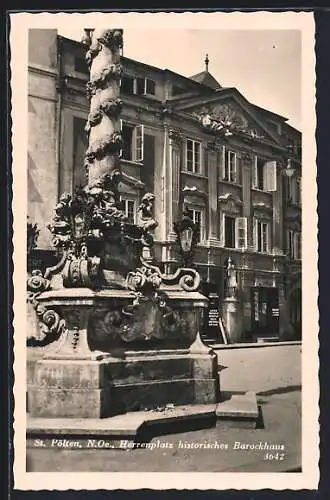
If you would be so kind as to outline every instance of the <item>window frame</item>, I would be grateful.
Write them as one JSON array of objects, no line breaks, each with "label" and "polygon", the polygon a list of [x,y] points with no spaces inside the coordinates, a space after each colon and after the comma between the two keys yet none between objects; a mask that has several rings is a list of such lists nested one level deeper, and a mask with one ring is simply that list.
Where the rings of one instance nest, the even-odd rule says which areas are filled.
[{"label": "window frame", "polygon": [[205,222],[205,207],[203,207],[198,205],[188,204],[190,203],[186,204],[186,205],[188,213],[193,211],[193,215],[192,219],[195,224],[196,224],[195,219],[196,221],[195,215],[196,211],[200,213],[200,230],[199,234],[200,238],[198,239],[197,240],[197,244],[204,244],[206,239]]},{"label": "window frame", "polygon": [[[203,175],[202,162],[202,142],[198,140],[188,137],[185,140],[185,171],[192,174],[199,175]],[[188,142],[191,142],[193,147],[192,148],[192,170],[188,170]],[[198,169],[196,172],[195,157],[195,145],[199,145],[199,160]]]},{"label": "window frame", "polygon": [[301,249],[301,231],[299,231],[292,229],[287,229],[287,254],[291,261],[292,260],[302,260]]},{"label": "window frame", "polygon": [[130,221],[130,223],[135,224],[137,223],[137,202],[136,198],[132,197],[130,197],[127,195],[120,195],[120,200],[123,204],[123,210],[127,218],[128,216],[128,204],[129,202],[133,203],[133,221]]},{"label": "window frame", "polygon": [[[156,81],[150,78],[145,76],[140,76],[128,74],[123,74],[122,81],[124,78],[133,80],[133,89],[132,93],[128,93],[128,95],[147,96],[156,96]],[[154,93],[148,92],[148,82],[152,82],[152,83],[154,87]],[[139,80],[143,81],[142,92],[138,92],[138,80]]]},{"label": "window frame", "polygon": [[[244,217],[226,212],[222,216],[223,232],[223,244],[224,248],[240,250],[244,250],[247,249],[247,223],[248,225],[247,217]],[[234,219],[234,245],[230,247],[226,246],[226,217],[229,218]],[[239,234],[240,228],[239,226],[242,221],[244,221],[244,245],[239,245],[239,241],[241,238]]]},{"label": "window frame", "polygon": [[[253,234],[254,244],[254,248],[257,253],[262,254],[269,254],[271,245],[270,244],[270,232],[271,226],[270,221],[264,219],[259,217],[253,217],[254,223]],[[267,228],[265,233],[266,237],[266,249],[264,249],[264,233],[263,228]],[[259,233],[260,235],[260,246],[259,243]],[[260,224],[261,226],[260,231],[259,228]]]},{"label": "window frame", "polygon": [[[130,122],[129,120],[120,119],[120,127],[121,133],[125,125],[133,129],[132,134],[132,144],[131,159],[123,158],[121,151],[121,156],[122,160],[139,164],[143,163],[144,159],[144,125],[139,123]],[[141,143],[138,147],[138,139],[141,139]],[[139,129],[141,132],[138,136],[138,131]],[[137,152],[140,151],[140,154]]]},{"label": "window frame", "polygon": [[[255,155],[254,159],[251,186],[252,184],[252,189],[267,193],[272,193],[278,191],[277,171],[277,161],[265,158],[259,155]],[[262,168],[262,187],[260,187],[259,180],[259,168]],[[262,163],[262,167],[259,167],[260,163],[259,162],[260,160]],[[273,181],[271,184],[271,180]]]}]

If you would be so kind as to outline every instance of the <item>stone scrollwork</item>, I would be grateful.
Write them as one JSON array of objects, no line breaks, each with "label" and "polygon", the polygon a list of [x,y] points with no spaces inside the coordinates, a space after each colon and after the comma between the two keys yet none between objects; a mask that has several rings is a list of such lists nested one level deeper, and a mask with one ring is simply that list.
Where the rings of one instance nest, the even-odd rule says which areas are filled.
[{"label": "stone scrollwork", "polygon": [[27,283],[27,301],[33,306],[40,326],[40,335],[36,338],[32,337],[27,341],[31,344],[35,344],[39,343],[43,344],[46,342],[54,340],[62,333],[65,328],[65,322],[61,318],[57,312],[51,309],[47,309],[44,305],[39,302],[38,298],[40,294],[50,289],[50,281],[44,278],[40,270],[34,270],[31,277],[28,278]]},{"label": "stone scrollwork", "polygon": [[168,285],[178,285],[182,290],[192,292],[198,290],[201,279],[199,274],[195,269],[189,268],[179,268],[174,274],[168,274],[162,273],[159,267],[153,265],[145,261],[142,266],[135,271],[128,273],[126,281],[127,288],[135,291],[158,290],[161,284]]},{"label": "stone scrollwork", "polygon": [[157,290],[160,286],[162,282],[162,278],[158,268],[151,268],[145,265],[140,268],[137,268],[134,272],[129,272],[126,278],[126,284],[127,288],[133,291],[146,293],[148,290],[153,291]]}]

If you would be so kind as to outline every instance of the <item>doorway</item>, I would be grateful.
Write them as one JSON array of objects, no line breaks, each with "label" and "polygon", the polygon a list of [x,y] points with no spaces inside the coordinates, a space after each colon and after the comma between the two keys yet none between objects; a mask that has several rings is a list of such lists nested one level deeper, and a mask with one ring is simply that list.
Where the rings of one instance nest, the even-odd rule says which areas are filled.
[{"label": "doorway", "polygon": [[251,290],[251,315],[252,335],[272,336],[279,334],[279,295],[278,288],[274,287],[253,287]]}]

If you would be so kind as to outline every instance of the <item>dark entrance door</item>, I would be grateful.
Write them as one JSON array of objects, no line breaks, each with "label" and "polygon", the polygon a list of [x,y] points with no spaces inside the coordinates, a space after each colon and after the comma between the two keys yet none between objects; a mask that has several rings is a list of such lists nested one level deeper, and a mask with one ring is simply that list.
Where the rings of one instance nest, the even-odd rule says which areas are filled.
[{"label": "dark entrance door", "polygon": [[251,299],[252,309],[251,307],[252,319],[252,334],[255,335],[270,336],[277,335],[279,331],[279,311],[278,288],[272,287],[273,288],[261,287],[255,287],[251,289],[252,296]]}]

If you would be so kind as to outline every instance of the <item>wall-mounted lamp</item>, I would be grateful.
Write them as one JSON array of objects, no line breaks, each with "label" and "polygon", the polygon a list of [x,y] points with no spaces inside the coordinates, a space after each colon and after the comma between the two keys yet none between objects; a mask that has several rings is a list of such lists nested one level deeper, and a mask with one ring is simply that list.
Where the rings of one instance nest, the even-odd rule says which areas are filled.
[{"label": "wall-mounted lamp", "polygon": [[181,256],[185,266],[191,265],[193,253],[197,243],[198,233],[199,229],[197,224],[194,223],[187,208],[185,208],[182,215],[182,220],[173,224],[174,230],[177,236],[178,241],[180,249]]}]

